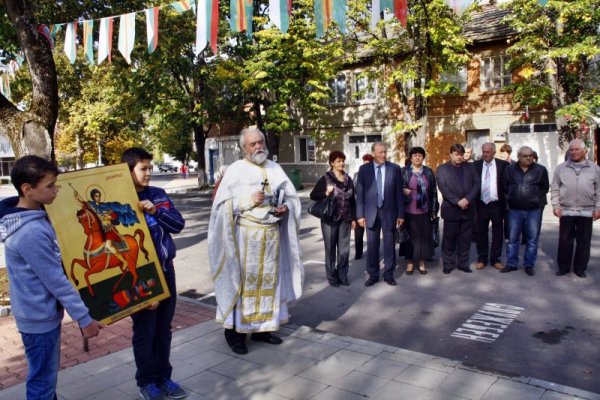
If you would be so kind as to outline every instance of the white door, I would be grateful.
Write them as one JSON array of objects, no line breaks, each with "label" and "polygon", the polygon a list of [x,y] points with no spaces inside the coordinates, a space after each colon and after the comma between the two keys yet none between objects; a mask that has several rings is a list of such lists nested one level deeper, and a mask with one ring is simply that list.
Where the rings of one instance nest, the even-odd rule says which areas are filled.
[{"label": "white door", "polygon": [[381,141],[381,135],[377,134],[366,135],[362,134],[363,135],[346,135],[344,139],[344,152],[346,156],[347,171],[350,176],[353,177],[363,163],[362,159],[363,155],[372,153],[371,148],[373,143]]}]

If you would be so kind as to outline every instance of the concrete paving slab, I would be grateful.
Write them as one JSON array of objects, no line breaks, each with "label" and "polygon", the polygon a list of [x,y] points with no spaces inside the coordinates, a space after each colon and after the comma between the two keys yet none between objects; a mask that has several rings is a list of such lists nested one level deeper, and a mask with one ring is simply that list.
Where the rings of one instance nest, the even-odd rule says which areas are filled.
[{"label": "concrete paving slab", "polygon": [[550,382],[533,378],[530,382],[531,385],[540,387],[546,389],[565,394],[589,400],[600,400],[600,394],[590,392]]},{"label": "concrete paving slab", "polygon": [[218,352],[210,351],[206,351],[196,354],[196,357],[191,357],[184,360],[173,360],[171,363],[173,367],[173,374],[172,379],[176,381],[180,381],[199,373],[219,365],[223,363],[234,359],[234,357]]},{"label": "concrete paving slab", "polygon": [[272,388],[271,391],[272,392],[290,399],[301,400],[307,400],[312,398],[319,393],[324,390],[329,386],[325,384],[297,376],[294,376]]},{"label": "concrete paving slab", "polygon": [[340,379],[371,359],[372,357],[365,354],[344,350],[340,350],[326,359],[318,363],[299,374],[302,377],[318,381],[330,385],[334,384]]},{"label": "concrete paving slab", "polygon": [[25,399],[26,397],[25,392],[26,394],[25,383],[19,384],[0,391],[0,400],[6,400]]},{"label": "concrete paving slab", "polygon": [[107,384],[104,382],[95,378],[94,376],[89,376],[85,378],[70,384],[65,385],[60,388],[60,393],[65,399],[70,400],[79,400],[83,398],[88,397],[101,392],[107,389]]},{"label": "concrete paving slab", "polygon": [[253,400],[262,400],[266,399],[279,400],[286,400],[285,397],[269,391],[270,388],[265,388],[262,384],[252,385],[242,384],[238,381],[234,381],[222,386],[217,386],[215,390],[206,397],[216,400],[246,399]]},{"label": "concrete paving slab", "polygon": [[215,372],[229,377],[234,379],[238,379],[251,372],[261,367],[261,365],[256,363],[250,362],[243,359],[234,357],[218,365],[210,368]]},{"label": "concrete paving slab", "polygon": [[457,370],[452,374],[448,375],[441,383],[439,387],[440,391],[444,392],[468,399],[480,399],[489,389],[497,379],[496,377],[462,370]]},{"label": "concrete paving slab", "polygon": [[120,365],[106,371],[101,372],[93,375],[95,379],[97,379],[105,383],[105,386],[109,387],[113,387],[120,384],[130,381],[135,377],[136,367],[134,363],[130,364]]},{"label": "concrete paving slab", "polygon": [[198,394],[205,395],[215,391],[217,387],[221,387],[226,385],[233,381],[233,379],[212,371],[205,371],[178,382],[184,387],[190,391]]},{"label": "concrete paving slab", "polygon": [[363,395],[370,398],[374,393],[390,381],[391,380],[383,378],[357,371],[352,371],[347,375],[338,380],[334,385],[334,386],[346,391]]},{"label": "concrete paving slab", "polygon": [[370,397],[379,400],[410,400],[421,399],[430,393],[429,389],[419,387],[396,381],[390,381]]},{"label": "concrete paving slab", "polygon": [[582,399],[580,398],[565,394],[549,391],[547,391],[542,395],[541,400],[567,400]]},{"label": "concrete paving slab", "polygon": [[409,384],[415,386],[421,387],[433,390],[439,386],[440,384],[449,374],[445,372],[442,372],[416,365],[412,365],[398,375],[394,380]]},{"label": "concrete paving slab", "polygon": [[329,387],[322,391],[312,398],[315,400],[364,400],[365,396],[350,392],[346,391],[333,387]]},{"label": "concrete paving slab", "polygon": [[505,379],[498,379],[483,396],[481,400],[502,400],[516,398],[520,400],[539,400],[545,391],[544,389],[535,387],[517,382],[515,382]]},{"label": "concrete paving slab", "polygon": [[117,389],[113,388],[109,388],[103,391],[84,397],[80,397],[80,400],[109,400],[122,399],[125,394]]},{"label": "concrete paving slab", "polygon": [[382,378],[392,379],[398,376],[403,371],[410,366],[410,364],[388,358],[382,353],[376,356],[358,368],[359,371],[369,374],[381,377]]}]

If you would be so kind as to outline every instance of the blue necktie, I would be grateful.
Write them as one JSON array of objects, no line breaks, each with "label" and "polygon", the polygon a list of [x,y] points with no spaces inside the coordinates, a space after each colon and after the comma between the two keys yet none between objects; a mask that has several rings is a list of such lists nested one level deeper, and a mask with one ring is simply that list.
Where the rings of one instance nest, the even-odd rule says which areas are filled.
[{"label": "blue necktie", "polygon": [[382,178],[381,165],[380,165],[378,166],[377,167],[377,173],[376,177],[377,185],[377,207],[380,208],[383,206],[383,185]]},{"label": "blue necktie", "polygon": [[484,180],[482,186],[481,193],[482,201],[486,204],[490,203],[491,201],[491,182],[490,167],[490,163],[484,163],[484,164],[486,168],[484,176]]}]

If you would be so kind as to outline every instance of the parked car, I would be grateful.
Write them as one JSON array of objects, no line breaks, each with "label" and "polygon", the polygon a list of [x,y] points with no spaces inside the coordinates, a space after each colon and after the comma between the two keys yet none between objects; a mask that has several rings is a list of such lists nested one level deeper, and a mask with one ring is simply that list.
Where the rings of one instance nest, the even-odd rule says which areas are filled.
[{"label": "parked car", "polygon": [[158,167],[159,172],[177,172],[178,170],[178,168],[172,164],[166,163],[160,163],[159,162]]}]

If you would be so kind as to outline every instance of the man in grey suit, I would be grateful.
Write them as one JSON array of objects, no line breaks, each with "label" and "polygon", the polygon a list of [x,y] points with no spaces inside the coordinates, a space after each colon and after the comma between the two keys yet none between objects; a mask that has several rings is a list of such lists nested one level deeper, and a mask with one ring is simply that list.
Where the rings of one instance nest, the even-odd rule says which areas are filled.
[{"label": "man in grey suit", "polygon": [[365,284],[368,288],[379,281],[379,261],[380,233],[383,232],[384,267],[383,280],[390,285],[397,285],[393,275],[396,264],[395,243],[395,233],[396,227],[404,222],[404,208],[403,185],[400,167],[393,163],[386,161],[387,155],[387,148],[384,143],[378,142],[372,145],[373,161],[360,167],[357,178],[356,187],[357,195],[356,199],[357,207],[356,213],[359,226],[367,228],[367,249],[368,253],[366,267],[369,277]]},{"label": "man in grey suit", "polygon": [[474,214],[474,202],[479,194],[480,186],[480,179],[473,164],[464,162],[463,156],[466,149],[460,144],[453,144],[450,148],[450,161],[438,166],[436,173],[438,187],[443,197],[441,208],[441,216],[444,220],[442,246],[443,272],[448,275],[455,267],[467,273],[473,272],[469,266],[469,255],[472,233]]}]

